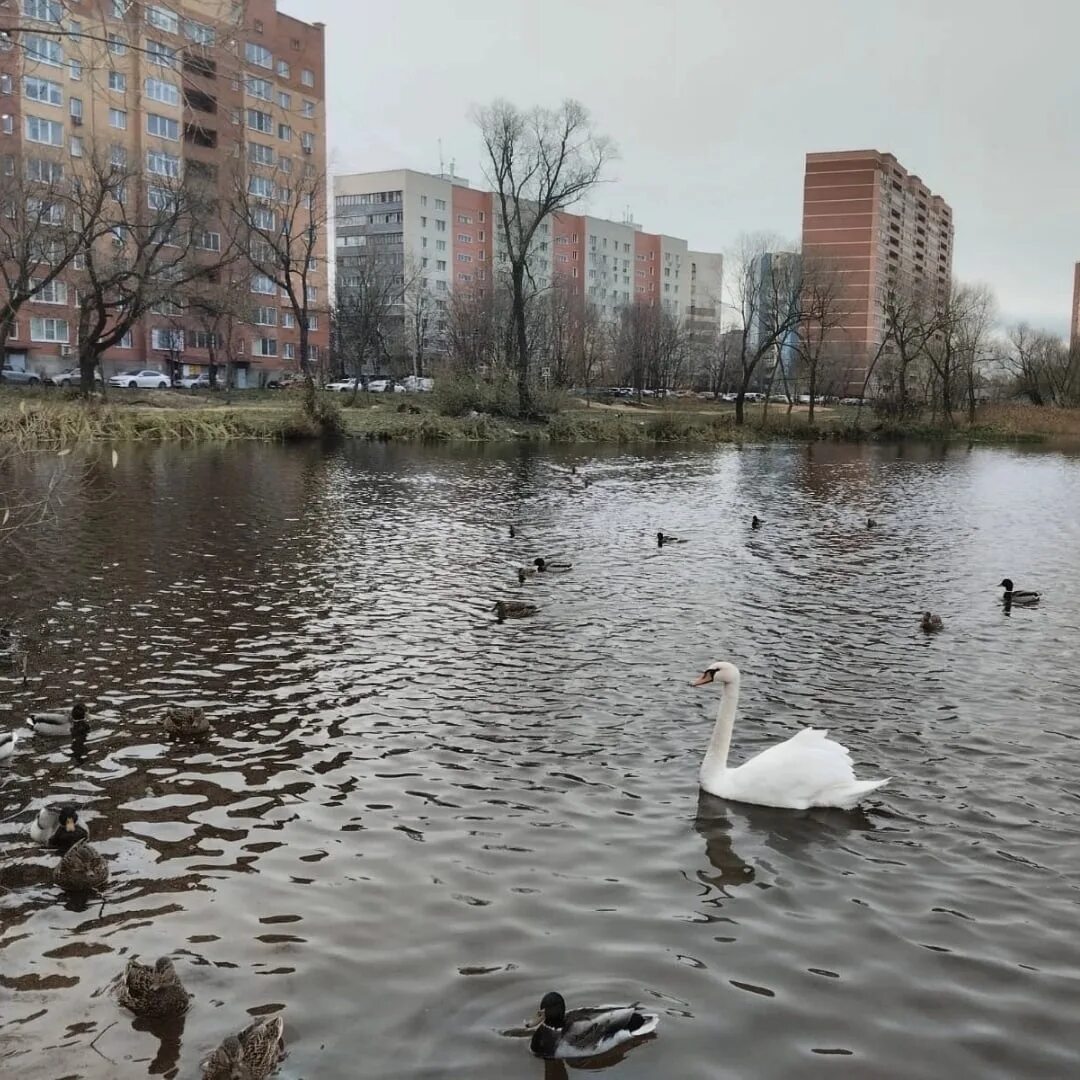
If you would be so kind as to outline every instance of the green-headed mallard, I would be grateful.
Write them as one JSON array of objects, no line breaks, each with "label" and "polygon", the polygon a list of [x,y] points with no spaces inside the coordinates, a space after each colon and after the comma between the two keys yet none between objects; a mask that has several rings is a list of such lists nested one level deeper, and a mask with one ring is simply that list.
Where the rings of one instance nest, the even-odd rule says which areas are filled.
[{"label": "green-headed mallard", "polygon": [[142,964],[134,959],[130,959],[121,978],[118,994],[120,1003],[138,1015],[149,1017],[180,1016],[187,1011],[191,997],[184,988],[171,959],[163,955],[151,966]]},{"label": "green-headed mallard", "polygon": [[662,531],[657,531],[657,546],[661,548],[666,545],[677,544],[681,544],[688,541],[666,533]]},{"label": "green-headed mallard", "polygon": [[61,888],[68,892],[81,893],[99,890],[107,884],[109,875],[108,864],[102,855],[90,845],[88,840],[83,839],[73,845],[64,853],[54,871],[54,881]]},{"label": "green-headed mallard", "polygon": [[86,708],[81,702],[75,702],[69,711],[38,712],[27,717],[27,725],[38,735],[53,737],[65,737],[75,735],[84,735],[89,732],[90,726]]},{"label": "green-headed mallard", "polygon": [[89,833],[79,822],[77,810],[73,806],[66,805],[58,807],[43,807],[29,827],[31,838],[63,853],[80,841],[88,839]]},{"label": "green-headed mallard", "polygon": [[938,631],[943,628],[943,623],[940,616],[929,611],[925,611],[922,616],[920,626],[923,631],[929,633]]},{"label": "green-headed mallard", "polygon": [[283,1018],[279,1015],[257,1020],[238,1034],[229,1036],[202,1064],[202,1080],[264,1080],[276,1067],[284,1052],[283,1037]]},{"label": "green-headed mallard", "polygon": [[540,558],[535,558],[534,564],[538,571],[542,573],[551,572],[564,572],[572,569],[573,564],[569,562],[559,561]]},{"label": "green-headed mallard", "polygon": [[522,618],[535,614],[538,609],[536,605],[522,601],[514,601],[498,600],[494,606],[498,621],[502,621],[508,618]]},{"label": "green-headed mallard", "polygon": [[1003,599],[1007,604],[1026,605],[1038,603],[1041,596],[1040,592],[1027,590],[1016,590],[1011,579],[1005,578],[999,585],[1005,590]]},{"label": "green-headed mallard", "polygon": [[654,1032],[659,1022],[659,1015],[641,1010],[639,1005],[588,1007],[567,1011],[562,994],[550,992],[543,996],[540,1007],[540,1022],[532,1037],[530,1046],[533,1053],[547,1059],[558,1058],[563,1059],[596,1057],[616,1047]]},{"label": "green-headed mallard", "polygon": [[163,715],[163,725],[167,734],[179,737],[193,737],[207,734],[210,730],[210,722],[202,708],[174,706],[166,709]]}]

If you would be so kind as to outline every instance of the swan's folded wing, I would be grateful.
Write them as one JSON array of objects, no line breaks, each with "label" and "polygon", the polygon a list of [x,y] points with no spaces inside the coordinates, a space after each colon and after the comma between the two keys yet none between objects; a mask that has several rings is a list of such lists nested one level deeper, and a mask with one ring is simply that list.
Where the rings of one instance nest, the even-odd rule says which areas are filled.
[{"label": "swan's folded wing", "polygon": [[727,774],[734,798],[766,805],[795,806],[801,803],[812,805],[823,792],[857,783],[848,750],[840,744],[827,738],[827,731],[807,727],[788,740],[768,748]]}]

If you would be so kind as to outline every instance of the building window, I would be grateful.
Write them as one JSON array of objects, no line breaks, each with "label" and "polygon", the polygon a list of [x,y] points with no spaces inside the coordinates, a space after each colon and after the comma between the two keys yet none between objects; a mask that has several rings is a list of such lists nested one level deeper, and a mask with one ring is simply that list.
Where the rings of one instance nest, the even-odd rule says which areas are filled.
[{"label": "building window", "polygon": [[314,286],[308,285],[305,290],[305,300],[308,302],[317,302],[318,298],[318,289]]},{"label": "building window", "polygon": [[149,209],[161,212],[173,212],[177,206],[177,194],[168,189],[152,186],[147,188],[147,201]]},{"label": "building window", "polygon": [[124,93],[127,87],[126,76],[124,73],[111,69],[108,73],[108,86],[109,90]]},{"label": "building window", "polygon": [[69,70],[70,78],[74,81],[79,81],[82,77],[82,65],[80,61],[73,59],[69,61]]},{"label": "building window", "polygon": [[170,82],[154,78],[147,78],[144,85],[146,97],[155,101],[171,105],[180,105],[180,93],[178,87]]},{"label": "building window", "polygon": [[472,262],[472,255],[464,253],[459,253],[456,257],[458,262],[467,263]]},{"label": "building window", "polygon": [[155,114],[147,113],[147,134],[174,141],[179,141],[179,124],[177,120]]},{"label": "building window", "polygon": [[270,114],[254,109],[247,109],[247,125],[248,127],[261,133],[269,134],[274,131],[274,124],[272,116]]},{"label": "building window", "polygon": [[54,146],[63,146],[63,127],[61,123],[33,116],[28,114],[26,118],[26,140]]},{"label": "building window", "polygon": [[184,334],[182,330],[170,328],[152,328],[151,333],[151,344],[153,350],[182,353],[184,349]]},{"label": "building window", "polygon": [[285,110],[291,110],[291,94],[283,91],[277,91],[277,100],[279,107]]},{"label": "building window", "polygon": [[258,207],[250,207],[249,219],[252,226],[265,231],[273,231],[276,227],[276,216],[273,210],[267,207]]},{"label": "building window", "polygon": [[291,72],[289,63],[279,59],[277,63],[277,76],[284,79],[290,78]]},{"label": "building window", "polygon": [[245,80],[245,87],[250,96],[263,100],[272,101],[272,85],[269,80],[253,77],[251,77]]},{"label": "building window", "polygon": [[221,250],[221,234],[216,232],[203,230],[196,232],[193,236],[194,245],[197,249],[218,252]]},{"label": "building window", "polygon": [[77,125],[82,123],[83,117],[83,103],[81,99],[73,97],[69,99],[69,115],[71,116],[73,123]]},{"label": "building window", "polygon": [[273,326],[277,326],[277,309],[271,306],[256,306],[254,313],[254,317],[253,321],[255,325]]},{"label": "building window", "polygon": [[446,232],[446,221],[442,219],[435,219],[435,228],[437,232]]},{"label": "building window", "polygon": [[272,54],[269,49],[259,43],[245,42],[245,61],[270,70],[273,66],[273,59]]},{"label": "building window", "polygon": [[314,73],[309,69],[304,68],[301,73],[301,84],[307,87],[314,87],[315,83]]},{"label": "building window", "polygon": [[436,260],[436,270],[439,272],[445,272],[447,268],[447,264],[445,260]]},{"label": "building window", "polygon": [[290,126],[279,122],[278,129],[278,138],[284,141],[291,141],[291,130]]},{"label": "building window", "polygon": [[126,39],[121,35],[109,32],[106,36],[107,50],[115,55],[125,55],[127,51]]},{"label": "building window", "polygon": [[147,169],[150,173],[177,179],[180,174],[180,158],[164,151],[147,150]]},{"label": "building window", "polygon": [[69,326],[67,320],[54,318],[30,318],[30,337],[32,341],[44,342],[69,343]]},{"label": "building window", "polygon": [[253,341],[252,350],[252,355],[258,356],[269,357],[277,356],[277,339],[273,338],[258,338]]},{"label": "building window", "polygon": [[437,240],[435,245],[437,251],[446,251],[447,246],[447,242],[444,240]]},{"label": "building window", "polygon": [[110,108],[108,112],[108,122],[111,127],[121,130],[126,130],[127,126],[127,113],[125,110]]},{"label": "building window", "polygon": [[248,147],[248,153],[249,161],[255,164],[267,165],[272,166],[275,161],[275,152],[272,146],[251,142]]},{"label": "building window", "polygon": [[133,336],[130,330],[123,334],[116,346],[118,348],[129,349],[133,348]]},{"label": "building window", "polygon": [[27,99],[41,103],[58,106],[62,105],[62,89],[60,84],[46,79],[26,76],[23,82],[23,93]]},{"label": "building window", "polygon": [[295,329],[295,315],[290,311],[283,311],[281,314],[281,327],[288,329]]},{"label": "building window", "polygon": [[314,137],[312,133],[304,132],[301,136],[301,144],[305,153],[310,153],[313,151],[314,143]]},{"label": "building window", "polygon": [[148,62],[167,67],[176,67],[177,50],[168,46],[163,43],[148,39],[146,45],[146,54]]},{"label": "building window", "polygon": [[145,11],[146,22],[150,25],[165,32],[176,34],[179,30],[179,19],[176,13],[169,9],[154,5],[148,5]]},{"label": "building window", "polygon": [[54,66],[59,66],[63,64],[63,55],[61,46],[57,39],[35,35],[22,34],[20,38],[25,57],[29,60]]},{"label": "building window", "polygon": [[70,140],[70,153],[72,157],[83,157],[83,142],[81,137],[77,136],[72,136]]},{"label": "building window", "polygon": [[[315,112],[315,103],[311,101],[305,100],[302,103],[302,114],[303,118],[314,118]],[[426,196],[423,196],[424,202],[423,204],[426,205]]]},{"label": "building window", "polygon": [[185,19],[184,24],[184,35],[190,40],[198,44],[206,46],[213,46],[217,40],[214,27],[191,20]]},{"label": "building window", "polygon": [[[66,305],[68,301],[68,287],[66,283],[54,279],[39,289],[34,297],[34,301],[45,304]],[[39,284],[31,278],[30,284],[32,290]]]},{"label": "building window", "polygon": [[472,236],[469,234],[460,233],[462,234],[457,234],[457,243],[472,243]]},{"label": "building window", "polygon": [[273,281],[269,276],[262,274],[257,274],[252,277],[250,289],[254,293],[269,295],[275,294],[275,285]]}]

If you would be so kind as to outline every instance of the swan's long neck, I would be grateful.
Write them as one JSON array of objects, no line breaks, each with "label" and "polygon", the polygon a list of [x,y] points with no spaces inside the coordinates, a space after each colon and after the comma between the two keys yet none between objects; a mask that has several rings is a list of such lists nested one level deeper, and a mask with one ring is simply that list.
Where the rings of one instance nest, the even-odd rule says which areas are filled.
[{"label": "swan's long neck", "polygon": [[701,771],[703,776],[707,774],[723,774],[726,770],[731,738],[739,697],[739,678],[725,684],[712,735],[703,762]]}]

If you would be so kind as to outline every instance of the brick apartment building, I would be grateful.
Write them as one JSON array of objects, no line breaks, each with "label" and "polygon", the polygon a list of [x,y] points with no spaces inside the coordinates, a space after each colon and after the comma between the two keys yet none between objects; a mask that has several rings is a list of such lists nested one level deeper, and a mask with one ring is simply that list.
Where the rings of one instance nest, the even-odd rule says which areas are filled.
[{"label": "brick apartment building", "polygon": [[805,256],[827,259],[842,277],[841,298],[845,318],[836,334],[838,348],[851,351],[847,379],[852,387],[861,386],[867,366],[882,341],[884,330],[884,303],[889,287],[906,283],[924,288],[941,301],[948,299],[951,283],[954,232],[951,208],[940,196],[933,194],[917,176],[907,171],[892,154],[871,150],[807,153],[805,169],[802,250]]},{"label": "brick apartment building", "polygon": [[[105,0],[0,0],[0,19],[20,25],[16,40],[0,53],[0,154],[5,172],[47,168],[78,177],[81,159],[96,151],[145,171],[144,183],[153,185],[155,175],[176,178],[193,169],[216,185],[221,201],[229,199],[238,160],[251,175],[324,176],[326,166],[324,28],[277,12],[275,0],[172,0],[160,3]],[[5,362],[47,374],[76,364],[77,314],[73,283],[63,280],[20,310],[15,336],[8,340]],[[296,322],[277,290],[251,293],[251,309],[231,329],[238,385],[260,385],[281,371],[298,367]],[[106,375],[129,368],[159,367],[178,360],[187,374],[195,374],[209,363],[206,337],[175,308],[149,314],[104,359]],[[311,354],[316,361],[328,347],[329,319],[322,318],[311,331]],[[209,256],[223,246],[227,224],[211,225],[198,240]],[[315,296],[328,301],[327,261],[324,253],[311,276]],[[251,270],[239,263],[233,274],[247,275]]]}]

